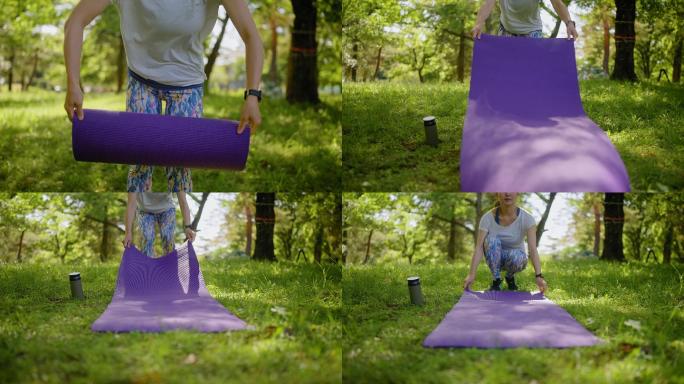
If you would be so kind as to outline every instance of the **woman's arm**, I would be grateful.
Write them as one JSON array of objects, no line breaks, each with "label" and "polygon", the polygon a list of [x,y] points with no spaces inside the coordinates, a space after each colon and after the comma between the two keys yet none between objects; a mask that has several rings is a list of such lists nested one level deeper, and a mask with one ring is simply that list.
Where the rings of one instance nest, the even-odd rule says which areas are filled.
[{"label": "woman's arm", "polygon": [[[537,249],[536,238],[536,226],[532,226],[527,232],[528,253],[534,267],[535,275],[542,274],[540,260]],[[547,285],[545,281],[542,277],[535,277],[536,283],[542,293],[547,289]]]},{"label": "woman's arm", "polygon": [[484,240],[486,236],[487,232],[480,230],[478,234],[477,242],[471,261],[469,273],[466,278],[464,285],[464,290],[469,290],[471,285],[475,279],[476,274],[478,266],[483,256],[483,250]]},{"label": "woman's arm", "polygon": [[578,34],[576,30],[574,22],[571,19],[567,6],[560,0],[550,0],[554,9],[560,18],[565,24],[568,38],[577,38]]},{"label": "woman's arm", "polygon": [[[247,76],[246,89],[258,89],[261,82],[261,75],[263,68],[263,45],[254,21],[244,0],[222,0],[222,3],[245,44],[246,50],[246,58]],[[259,109],[258,101],[256,96],[248,96],[242,108],[240,122],[238,128],[238,133],[243,133],[246,124],[249,124],[252,135],[261,123],[261,117]]]},{"label": "woman's arm", "polygon": [[485,1],[480,8],[478,12],[476,20],[475,25],[472,30],[473,38],[480,38],[482,29],[484,25],[485,21],[488,17],[493,9],[496,2],[496,0],[485,0]]},{"label": "woman's arm", "polygon": [[123,242],[123,246],[127,248],[132,245],[132,238],[133,222],[135,217],[136,211],[137,206],[136,193],[130,192],[128,194],[126,215],[125,220],[125,237]]},{"label": "woman's arm", "polygon": [[191,214],[190,213],[189,206],[186,199],[186,192],[177,192],[177,195],[182,214],[184,231],[187,239],[191,242],[195,240],[195,234],[194,228],[185,227],[192,224]]},{"label": "woman's arm", "polygon": [[80,85],[80,64],[83,41],[83,32],[85,27],[108,6],[111,0],[81,0],[74,9],[65,23],[64,30],[65,35],[63,48],[67,77],[67,92],[64,107],[70,121],[71,120],[75,110],[79,120],[83,120],[83,92]]}]

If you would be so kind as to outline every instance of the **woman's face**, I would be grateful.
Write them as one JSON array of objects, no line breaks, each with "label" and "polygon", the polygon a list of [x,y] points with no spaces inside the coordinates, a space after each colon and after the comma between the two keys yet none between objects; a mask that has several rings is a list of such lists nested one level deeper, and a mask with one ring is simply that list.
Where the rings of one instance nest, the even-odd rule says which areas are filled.
[{"label": "woman's face", "polygon": [[517,193],[511,192],[499,192],[501,193],[497,193],[497,198],[501,206],[513,206],[516,204],[517,198]]}]

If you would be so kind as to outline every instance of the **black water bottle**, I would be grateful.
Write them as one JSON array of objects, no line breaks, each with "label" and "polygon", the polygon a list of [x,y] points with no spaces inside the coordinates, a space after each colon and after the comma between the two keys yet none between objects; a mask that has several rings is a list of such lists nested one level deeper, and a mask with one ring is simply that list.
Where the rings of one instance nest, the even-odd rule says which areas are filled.
[{"label": "black water bottle", "polygon": [[85,298],[82,289],[81,277],[79,272],[71,272],[69,276],[71,291],[72,298],[81,299]]},{"label": "black water bottle", "polygon": [[422,295],[420,283],[420,278],[416,276],[417,277],[410,277],[407,279],[410,298],[412,304],[419,305],[423,305],[424,303],[423,295]]}]

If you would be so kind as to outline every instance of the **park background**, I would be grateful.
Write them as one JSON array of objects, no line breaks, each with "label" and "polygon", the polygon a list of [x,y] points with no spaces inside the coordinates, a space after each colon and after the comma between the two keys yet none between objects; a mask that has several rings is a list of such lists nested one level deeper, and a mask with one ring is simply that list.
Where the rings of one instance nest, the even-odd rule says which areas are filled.
[{"label": "park background", "polygon": [[[344,0],[343,5],[342,30],[343,84],[343,183],[345,191],[456,191],[460,190],[459,171],[459,150],[468,94],[473,46],[471,33],[481,1],[453,0],[403,0],[398,2],[385,0]],[[586,114],[605,131],[625,162],[634,191],[678,191],[684,187],[684,89],[681,84],[682,43],[684,39],[684,2],[680,0],[563,0],[577,24],[579,37],[575,42],[580,92]],[[566,38],[566,29],[549,2],[541,2],[544,37]],[[437,149],[424,144],[423,116],[436,116],[439,136],[442,142]],[[499,2],[485,23],[484,34],[498,34]]]},{"label": "park background", "polygon": [[[194,189],[205,191],[336,191],[340,185],[341,147],[340,133],[341,77],[340,0],[257,0],[247,2],[264,43],[265,57],[262,79],[264,95],[261,105],[263,125],[253,138],[246,172],[222,172],[214,170],[197,170],[193,172]],[[71,152],[71,128],[63,108],[66,78],[63,56],[64,23],[77,2],[73,0],[8,0],[0,3],[0,180],[7,191],[116,191],[125,189],[127,166],[75,162]],[[118,9],[112,4],[85,29],[81,71],[82,84],[85,91],[84,108],[116,110],[125,110],[125,94],[127,82],[127,64],[120,32]],[[204,117],[238,120],[243,98],[245,79],[244,45],[221,5],[217,22],[205,45],[205,73],[209,79],[205,84]],[[305,31],[306,38],[292,39],[292,30]],[[162,174],[156,172],[154,185],[164,186]]]},{"label": "park background", "polygon": [[[211,295],[234,314],[253,326],[252,330],[209,334],[193,332],[98,334],[89,328],[113,297],[118,267],[123,251],[123,220],[126,202],[126,193],[1,193],[0,198],[0,233],[2,247],[0,265],[0,367],[0,382],[206,382],[222,383],[231,382],[339,383],[341,375],[341,269],[339,252],[341,237],[341,195],[330,193],[195,193],[188,198],[197,231],[196,247],[202,273]],[[69,292],[68,272],[81,272],[85,300],[72,299]],[[176,245],[183,240],[181,216],[177,209]],[[158,235],[155,255],[162,255]],[[133,239],[139,248],[139,233]]]},{"label": "park background", "polygon": [[[535,216],[542,271],[550,289],[544,295],[566,310],[590,331],[607,343],[591,347],[560,349],[479,349],[475,348],[431,349],[422,347],[421,343],[459,299],[473,252],[479,218],[495,204],[494,194],[454,193],[345,193],[343,197],[343,325],[343,383],[405,382],[450,383],[456,382],[524,383],[681,383],[684,376],[684,251],[684,222],[678,213],[684,200],[682,193],[641,193],[619,194],[587,193],[532,193],[518,195],[518,204]],[[426,303],[422,306],[411,305],[406,278],[419,275]],[[527,269],[515,276],[521,291],[537,291],[532,263],[528,262]],[[487,290],[493,278],[482,260],[472,290]]]}]

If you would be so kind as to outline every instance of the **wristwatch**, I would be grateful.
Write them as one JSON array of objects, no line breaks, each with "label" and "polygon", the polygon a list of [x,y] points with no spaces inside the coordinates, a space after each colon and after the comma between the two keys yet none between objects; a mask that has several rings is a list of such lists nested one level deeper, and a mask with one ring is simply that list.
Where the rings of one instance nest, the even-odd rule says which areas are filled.
[{"label": "wristwatch", "polygon": [[185,225],[184,228],[186,229],[190,228],[188,229],[193,229],[192,224],[188,224],[190,225]]},{"label": "wristwatch", "polygon": [[542,274],[543,273],[538,273],[540,274],[535,274],[535,277],[538,278],[544,278]]},{"label": "wristwatch", "polygon": [[253,89],[248,89],[244,91],[244,99],[246,100],[248,96],[256,96],[259,103],[261,101],[262,97],[262,92],[261,90]]}]

